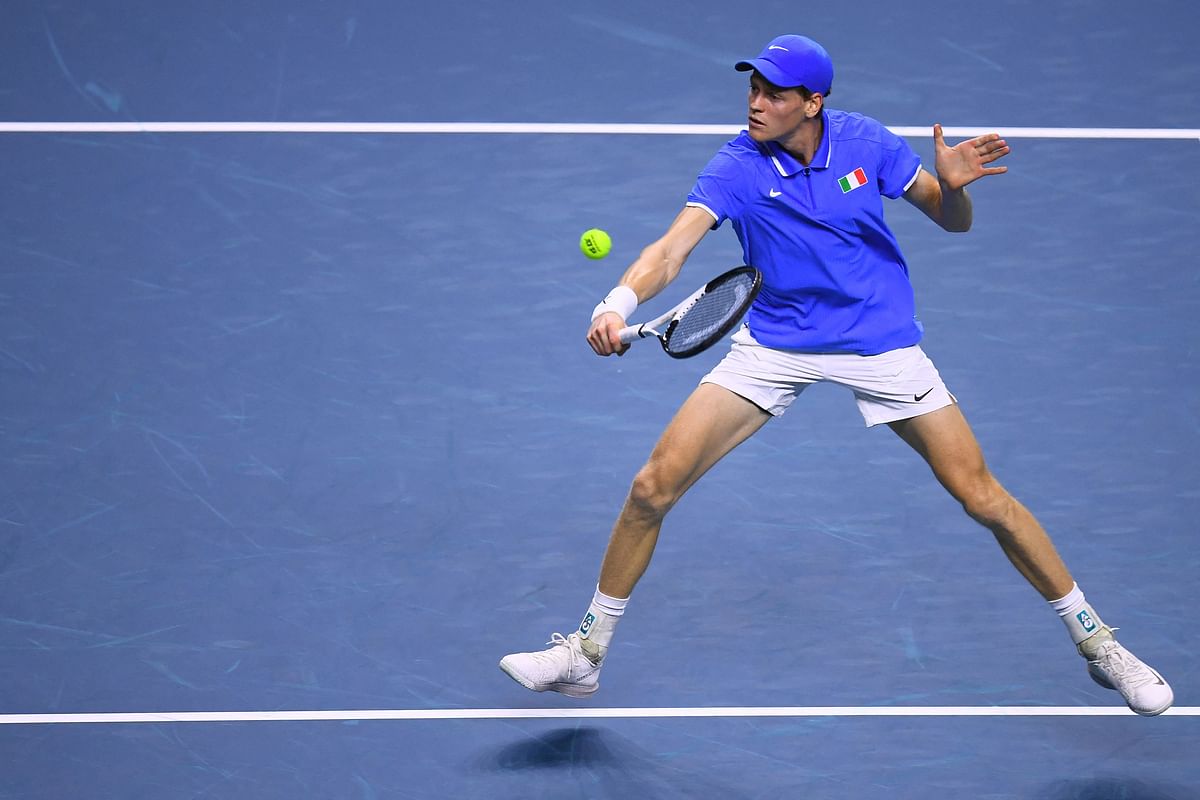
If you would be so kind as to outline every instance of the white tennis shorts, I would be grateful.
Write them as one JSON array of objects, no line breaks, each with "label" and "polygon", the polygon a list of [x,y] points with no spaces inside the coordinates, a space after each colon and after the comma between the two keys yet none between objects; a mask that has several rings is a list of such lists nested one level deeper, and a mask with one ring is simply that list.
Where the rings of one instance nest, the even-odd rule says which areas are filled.
[{"label": "white tennis shorts", "polygon": [[953,404],[956,400],[946,387],[933,363],[920,347],[915,345],[875,355],[805,353],[766,347],[755,340],[744,325],[733,337],[731,351],[700,381],[721,386],[743,397],[773,415],[780,416],[805,389],[816,383],[825,382],[847,387],[853,391],[859,410],[868,426],[916,417]]}]

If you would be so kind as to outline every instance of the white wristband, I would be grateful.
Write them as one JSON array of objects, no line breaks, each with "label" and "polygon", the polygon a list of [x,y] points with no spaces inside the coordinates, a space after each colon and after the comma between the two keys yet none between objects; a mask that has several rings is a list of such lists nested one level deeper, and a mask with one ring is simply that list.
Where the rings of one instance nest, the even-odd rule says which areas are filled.
[{"label": "white wristband", "polygon": [[601,315],[608,312],[616,312],[623,320],[628,321],[638,307],[638,299],[636,293],[628,287],[623,285],[617,285],[602,302],[595,307],[591,317],[592,322]]}]

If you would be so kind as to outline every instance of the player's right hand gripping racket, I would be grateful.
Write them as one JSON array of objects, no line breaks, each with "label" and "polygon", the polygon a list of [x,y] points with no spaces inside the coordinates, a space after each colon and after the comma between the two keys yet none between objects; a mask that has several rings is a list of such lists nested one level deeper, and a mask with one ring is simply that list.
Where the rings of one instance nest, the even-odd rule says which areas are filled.
[{"label": "player's right hand gripping racket", "polygon": [[749,308],[761,288],[762,275],[755,267],[741,266],[728,271],[710,281],[668,312],[657,318],[644,323],[623,328],[618,335],[622,343],[628,344],[638,339],[653,335],[659,339],[665,352],[675,358],[686,358],[698,354],[725,336],[738,322]]}]

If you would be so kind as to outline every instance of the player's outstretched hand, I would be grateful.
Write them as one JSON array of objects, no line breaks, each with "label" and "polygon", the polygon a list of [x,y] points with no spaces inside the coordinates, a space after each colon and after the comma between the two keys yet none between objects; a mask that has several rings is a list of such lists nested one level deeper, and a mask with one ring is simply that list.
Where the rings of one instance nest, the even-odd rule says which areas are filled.
[{"label": "player's outstretched hand", "polygon": [[990,133],[964,141],[952,147],[945,143],[941,124],[934,124],[933,129],[935,148],[935,166],[939,180],[949,190],[957,190],[987,175],[1003,174],[1008,168],[987,166],[1008,154],[1010,149],[1006,142],[996,133]]},{"label": "player's outstretched hand", "polygon": [[595,353],[602,356],[609,356],[615,354],[621,357],[631,346],[621,342],[619,336],[620,331],[625,327],[625,322],[617,313],[609,312],[601,315],[592,322],[587,335],[587,341]]}]

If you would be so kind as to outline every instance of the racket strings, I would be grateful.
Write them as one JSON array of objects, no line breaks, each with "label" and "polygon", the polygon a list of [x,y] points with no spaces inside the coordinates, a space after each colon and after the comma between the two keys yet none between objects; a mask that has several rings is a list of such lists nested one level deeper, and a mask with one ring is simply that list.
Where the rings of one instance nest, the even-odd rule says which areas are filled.
[{"label": "racket strings", "polygon": [[712,287],[677,317],[670,331],[667,346],[670,352],[684,352],[699,346],[706,346],[710,339],[723,335],[725,328],[743,314],[754,292],[755,280],[753,276],[744,274]]}]

